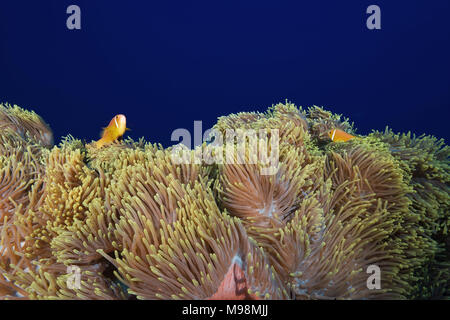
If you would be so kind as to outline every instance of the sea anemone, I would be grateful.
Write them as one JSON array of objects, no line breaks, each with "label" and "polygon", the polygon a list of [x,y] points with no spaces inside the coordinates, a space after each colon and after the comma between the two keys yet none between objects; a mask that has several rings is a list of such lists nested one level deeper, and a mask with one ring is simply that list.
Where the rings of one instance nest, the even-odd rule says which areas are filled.
[{"label": "sea anemone", "polygon": [[0,130],[3,131],[9,129],[15,132],[16,134],[25,139],[29,139],[46,147],[50,147],[53,146],[53,134],[49,126],[45,123],[41,117],[34,112],[23,109],[15,105],[13,106],[6,104],[0,104]]},{"label": "sea anemone", "polygon": [[353,133],[354,131],[353,125],[348,118],[346,118],[341,115],[335,114],[322,108],[318,106],[314,106],[307,109],[307,117],[310,128],[310,133],[317,139],[318,143],[328,141],[327,133],[333,129],[340,129],[348,133]]},{"label": "sea anemone", "polygon": [[[70,136],[63,138],[59,146],[53,146],[51,130],[38,115],[15,106],[0,105],[0,299],[389,299],[448,298],[450,294],[449,146],[434,137],[395,133],[389,129],[340,143],[331,142],[326,133],[334,127],[355,135],[355,129],[348,119],[315,106],[304,110],[287,101],[273,106],[264,113],[245,112],[219,118],[214,128],[226,138],[208,142],[191,150],[177,146],[166,148],[140,140],[124,139],[100,148]],[[367,284],[373,266],[381,270],[380,287],[373,288]],[[175,157],[182,152],[185,162]]]}]

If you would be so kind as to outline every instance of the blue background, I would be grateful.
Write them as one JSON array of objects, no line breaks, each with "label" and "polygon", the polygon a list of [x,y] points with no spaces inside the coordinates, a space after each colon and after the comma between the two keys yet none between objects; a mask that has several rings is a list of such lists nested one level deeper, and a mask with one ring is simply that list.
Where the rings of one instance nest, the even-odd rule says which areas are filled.
[{"label": "blue background", "polygon": [[[212,126],[219,116],[242,111],[263,111],[273,104],[287,99],[301,106],[320,105],[351,118],[362,135],[389,125],[396,131],[412,131],[419,134],[426,132],[449,140],[450,86],[450,0],[418,1],[280,1],[231,1],[138,1],[70,0],[38,1],[2,0],[0,6],[0,100],[35,110],[50,124],[57,138],[69,134],[87,140],[98,139],[100,131],[116,113],[126,114],[132,138],[145,136],[147,140],[169,145],[172,131],[177,128],[193,129],[193,120],[202,120],[204,130]],[[82,13],[82,30],[72,31],[66,28],[66,8],[71,4],[80,5]],[[382,30],[371,31],[366,28],[366,7],[374,3],[381,7]]]}]

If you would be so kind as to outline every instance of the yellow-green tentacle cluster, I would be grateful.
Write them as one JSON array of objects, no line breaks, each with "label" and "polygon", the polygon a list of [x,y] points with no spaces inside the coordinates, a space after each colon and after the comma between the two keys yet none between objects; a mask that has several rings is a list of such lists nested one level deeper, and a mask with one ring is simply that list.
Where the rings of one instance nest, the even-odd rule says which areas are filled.
[{"label": "yellow-green tentacle cluster", "polygon": [[[326,134],[334,127],[356,135],[353,125],[348,119],[316,106],[306,109],[287,103],[271,106],[266,113],[244,112],[219,118],[214,129],[225,135],[230,129],[265,133],[269,139],[278,137],[278,160],[274,174],[265,174],[266,164],[254,160],[255,153],[248,149],[239,154],[241,140],[223,140],[222,150],[214,143],[206,143],[188,152],[189,163],[179,163],[173,158],[175,147],[167,148],[141,140],[124,139],[100,149],[68,135],[58,146],[53,146],[51,131],[38,115],[15,106],[0,105],[0,299],[205,299],[220,297],[225,291],[223,281],[232,268],[239,266],[245,290],[234,297],[258,299],[336,299],[449,298],[450,236],[449,146],[434,137],[397,134],[390,130],[363,135],[344,143],[331,143]],[[367,284],[372,266],[380,267],[382,287],[374,289]],[[225,149],[233,151],[227,161],[218,162],[210,161]],[[275,148],[259,135],[255,141],[269,153]],[[74,286],[72,270],[77,270],[80,281]],[[249,134],[243,142],[252,140]]]}]

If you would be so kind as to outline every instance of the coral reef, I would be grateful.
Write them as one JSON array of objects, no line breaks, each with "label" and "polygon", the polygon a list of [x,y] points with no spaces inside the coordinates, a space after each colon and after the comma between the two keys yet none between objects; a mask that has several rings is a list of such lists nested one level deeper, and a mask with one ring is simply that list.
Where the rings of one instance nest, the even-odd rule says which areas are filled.
[{"label": "coral reef", "polygon": [[[316,106],[304,110],[287,102],[273,106],[265,113],[244,112],[219,118],[215,130],[225,135],[229,130],[245,130],[255,133],[264,131],[269,138],[279,137],[277,169],[273,174],[264,174],[264,165],[249,148],[233,153],[230,161],[209,161],[221,152],[215,143],[206,143],[186,152],[191,161],[180,163],[173,158],[175,147],[166,148],[140,140],[125,139],[100,148],[69,136],[54,147],[52,132],[39,116],[16,106],[0,105],[0,299],[441,299],[450,297],[450,148],[435,137],[398,134],[388,129],[342,143],[332,143],[327,135],[328,130],[337,128],[356,135],[353,124],[347,119]],[[380,287],[369,286],[370,268],[375,265],[381,272]],[[228,139],[222,143],[226,150],[237,150],[242,142]],[[274,148],[258,136],[255,141],[270,153]],[[74,287],[72,270],[77,270],[80,282]],[[244,137],[244,144],[252,139]]]}]

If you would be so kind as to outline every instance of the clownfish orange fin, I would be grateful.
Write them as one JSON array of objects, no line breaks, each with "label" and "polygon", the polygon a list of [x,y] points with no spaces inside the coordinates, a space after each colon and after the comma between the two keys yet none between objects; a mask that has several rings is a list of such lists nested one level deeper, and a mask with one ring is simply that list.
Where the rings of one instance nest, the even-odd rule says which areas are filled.
[{"label": "clownfish orange fin", "polygon": [[102,139],[99,140],[94,142],[95,147],[98,149],[100,149],[104,144]]}]

